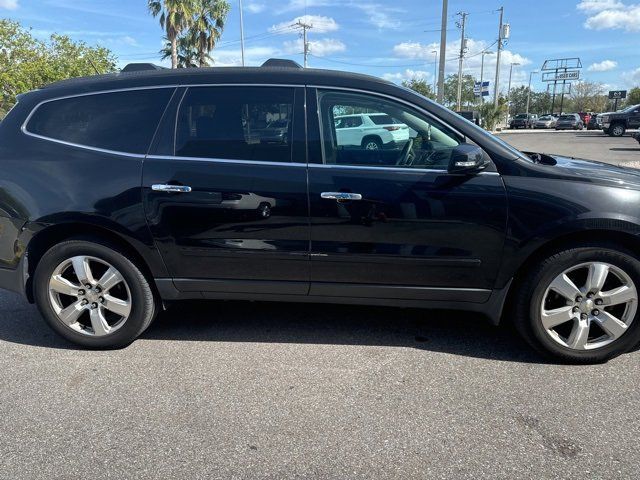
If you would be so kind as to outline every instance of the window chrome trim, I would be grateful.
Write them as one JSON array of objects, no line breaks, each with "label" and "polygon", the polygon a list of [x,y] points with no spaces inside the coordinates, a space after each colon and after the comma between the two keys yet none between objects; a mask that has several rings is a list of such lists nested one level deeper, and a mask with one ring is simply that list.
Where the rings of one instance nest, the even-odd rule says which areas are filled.
[{"label": "window chrome trim", "polygon": [[196,87],[250,87],[248,86],[260,87],[306,88],[304,84],[269,84],[247,83],[231,83],[209,84],[181,84],[151,85],[101,90],[77,93],[49,98],[41,101],[34,106],[22,124],[19,130],[24,134],[36,138],[64,145],[102,153],[131,157],[132,158],[144,158],[148,155],[143,154],[105,149],[98,147],[75,143],[37,134],[30,132],[27,128],[28,123],[39,108],[44,104],[56,101],[87,96],[143,90],[160,89],[172,89]]}]

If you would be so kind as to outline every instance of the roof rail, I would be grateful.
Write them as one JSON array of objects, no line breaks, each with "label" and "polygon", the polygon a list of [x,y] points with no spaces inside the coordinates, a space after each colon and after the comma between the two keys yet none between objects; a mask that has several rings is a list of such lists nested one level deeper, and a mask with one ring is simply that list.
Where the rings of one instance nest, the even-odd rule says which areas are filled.
[{"label": "roof rail", "polygon": [[156,70],[161,70],[166,68],[164,67],[156,65],[150,63],[129,63],[120,71],[123,72],[149,71]]},{"label": "roof rail", "polygon": [[272,58],[265,61],[261,66],[264,67],[290,68],[297,69],[302,69],[303,67],[299,64],[293,60],[285,59]]}]

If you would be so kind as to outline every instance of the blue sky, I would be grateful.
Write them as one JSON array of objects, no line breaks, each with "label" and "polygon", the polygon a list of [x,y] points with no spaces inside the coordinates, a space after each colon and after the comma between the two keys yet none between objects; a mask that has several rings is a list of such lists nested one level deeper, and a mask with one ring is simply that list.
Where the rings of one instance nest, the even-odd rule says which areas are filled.
[{"label": "blue sky", "polygon": [[[313,26],[309,34],[311,46],[310,66],[355,71],[381,76],[397,82],[415,75],[433,81],[434,57],[433,50],[439,48],[441,0],[243,0],[247,64],[258,65],[269,57],[292,58],[302,63],[302,45],[296,29],[290,26],[303,15]],[[447,73],[457,71],[460,32],[456,25],[456,11],[469,12],[467,23],[468,49],[464,72],[479,75],[481,56],[476,54],[494,43],[497,37],[498,8],[504,5],[505,19],[511,26],[511,35],[504,52],[501,88],[506,89],[510,62],[521,63],[513,69],[513,85],[527,83],[530,70],[539,69],[546,58],[580,57],[583,63],[582,78],[603,83],[608,88],[625,88],[640,85],[640,5],[639,0],[450,0],[447,46]],[[162,33],[157,20],[148,14],[145,0],[0,0],[0,17],[10,18],[32,28],[35,35],[45,37],[54,31],[91,44],[101,44],[113,50],[122,65],[135,61],[159,61]],[[231,0],[232,9],[222,38],[213,55],[217,65],[235,65],[240,63],[239,22],[238,0]],[[495,54],[485,56],[485,72],[495,70]],[[538,90],[546,88],[535,74],[532,85]]]}]

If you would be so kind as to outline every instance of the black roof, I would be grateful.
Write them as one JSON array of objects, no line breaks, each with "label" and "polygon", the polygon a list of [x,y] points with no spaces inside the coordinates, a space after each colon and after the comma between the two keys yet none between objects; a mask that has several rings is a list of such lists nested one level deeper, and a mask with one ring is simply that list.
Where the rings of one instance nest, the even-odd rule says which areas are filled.
[{"label": "black roof", "polygon": [[75,78],[60,81],[44,86],[44,90],[65,88],[83,91],[124,88],[140,86],[173,85],[184,85],[206,83],[257,83],[312,84],[320,84],[339,85],[343,86],[363,84],[376,84],[393,85],[392,83],[380,78],[362,74],[333,70],[301,68],[292,62],[271,59],[260,67],[213,67],[178,69],[158,68],[150,64],[145,67],[137,67],[142,64],[131,65],[119,72]]}]

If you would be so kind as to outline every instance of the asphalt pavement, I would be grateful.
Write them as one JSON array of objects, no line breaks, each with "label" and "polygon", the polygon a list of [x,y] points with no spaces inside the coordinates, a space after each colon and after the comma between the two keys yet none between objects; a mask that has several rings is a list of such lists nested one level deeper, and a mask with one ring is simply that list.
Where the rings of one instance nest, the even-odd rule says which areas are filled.
[{"label": "asphalt pavement", "polygon": [[[629,353],[601,366],[566,366],[543,362],[510,329],[492,327],[476,314],[391,308],[238,302],[183,302],[162,313],[146,333],[129,347],[113,351],[82,351],[58,337],[42,321],[35,307],[14,294],[0,294],[0,479],[8,479],[284,479],[289,478],[352,479],[544,479],[572,478],[637,479],[640,463],[640,391],[640,352]],[[630,138],[613,139],[586,132],[568,133],[503,134],[503,138],[525,149],[528,144],[542,149],[622,163],[640,159],[640,152]]]}]

